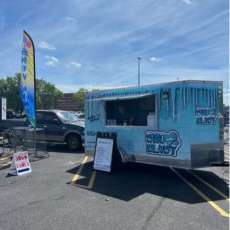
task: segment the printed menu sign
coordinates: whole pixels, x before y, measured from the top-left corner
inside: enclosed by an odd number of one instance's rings
[[[104,171],[109,172],[111,171],[111,167],[113,150],[113,139],[103,138],[97,138],[95,155],[94,160],[94,169]]]

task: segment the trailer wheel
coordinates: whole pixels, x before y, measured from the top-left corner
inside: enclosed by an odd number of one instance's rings
[[[80,150],[82,146],[82,144],[81,137],[76,134],[70,134],[66,137],[68,138],[66,140],[68,148],[71,150]]]

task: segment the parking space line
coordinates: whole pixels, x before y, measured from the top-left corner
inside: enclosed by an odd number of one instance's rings
[[[80,178],[80,174],[83,168],[85,163],[87,162],[88,158],[88,156],[85,156],[82,162],[81,163],[81,164],[77,172],[73,177],[71,181],[71,183],[76,183],[79,178]]]
[[[87,187],[90,189],[92,189],[94,185],[96,177],[96,171],[93,171],[93,172],[90,179],[89,183]]]
[[[200,177],[196,174],[191,171],[187,170],[188,172],[200,181],[213,190],[228,201],[229,201],[229,197],[227,196],[222,192],[218,189],[216,188],[212,185],[205,181]]]
[[[171,167],[169,168],[183,181],[201,197],[208,202],[208,204],[222,216],[228,218],[230,217],[230,214],[228,213],[220,207],[206,195],[202,192],[194,185],[191,183],[178,172],[173,168]]]
[[[1,164],[0,165],[0,169],[3,169],[8,166],[11,165],[12,162],[11,161]]]
[[[88,161],[89,156],[85,156],[82,162],[81,163],[79,168],[76,174],[72,177],[71,184],[75,184],[75,185],[78,183],[76,183],[80,177],[80,175],[86,162]],[[78,186],[81,187],[89,189],[92,189],[94,185],[96,177],[96,171],[93,171],[90,177],[90,178],[89,182],[87,186],[78,184]]]
[[[0,158],[0,161],[4,161],[5,160],[10,159],[10,156],[8,156]]]
[[[9,162],[7,162],[1,165],[4,166],[8,165],[12,163],[10,160]]]

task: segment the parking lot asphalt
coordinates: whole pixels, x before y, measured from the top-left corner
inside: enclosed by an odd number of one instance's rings
[[[171,168],[138,164],[128,164],[111,173],[94,171],[92,167],[92,159],[81,153],[70,153],[63,147],[54,147],[49,150],[49,157],[41,160],[32,162],[32,173],[21,177],[6,177],[9,168],[1,168],[0,173],[0,230],[17,230],[76,229],[93,229],[97,230],[106,229],[136,229],[140,230],[149,229],[160,230],[201,229],[211,229],[216,230],[229,228],[229,167],[214,167],[191,171]]]

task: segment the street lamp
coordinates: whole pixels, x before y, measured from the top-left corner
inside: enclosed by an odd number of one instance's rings
[[[138,65],[138,87],[140,87],[140,65],[141,57],[137,57]]]
[[[44,101],[46,93],[45,92],[45,88],[43,79],[41,79],[40,94],[41,98],[40,96],[41,100],[41,109],[44,109],[45,105]]]

